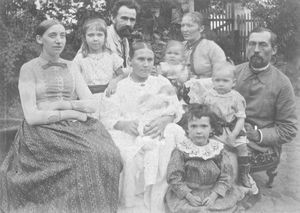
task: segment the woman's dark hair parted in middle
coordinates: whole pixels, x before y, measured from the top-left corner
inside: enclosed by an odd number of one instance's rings
[[[134,42],[131,47],[129,52],[129,56],[132,58],[133,57],[135,52],[140,49],[151,49],[149,50],[153,51],[151,46],[152,45],[148,43],[143,41],[136,41],[138,42]]]

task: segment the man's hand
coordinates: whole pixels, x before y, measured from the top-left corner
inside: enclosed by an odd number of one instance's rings
[[[152,136],[150,137],[155,138],[161,135],[163,135],[164,130],[167,124],[173,122],[174,118],[174,116],[162,116],[150,122],[149,124],[145,125],[144,130],[144,135],[148,136]]]
[[[188,193],[185,198],[188,200],[189,204],[195,207],[197,206],[201,206],[202,205],[202,201],[201,201],[200,197],[196,196],[192,195],[194,194]]]
[[[260,140],[260,134],[258,130],[253,128],[253,126],[251,124],[247,123],[245,123],[246,134],[248,139],[255,142],[259,142]]]
[[[127,133],[131,135],[135,136],[139,135],[138,128],[138,121],[136,120],[132,121],[120,121],[116,123],[115,128],[115,129],[126,132]]]

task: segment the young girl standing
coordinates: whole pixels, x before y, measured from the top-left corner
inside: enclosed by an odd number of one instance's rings
[[[185,116],[185,127],[187,134],[182,141],[178,142],[176,149],[172,152],[167,171],[167,180],[169,187],[165,197],[165,203],[167,212],[176,213],[193,213],[216,212],[233,212],[236,208],[237,201],[243,198],[246,191],[240,189],[233,184],[233,179],[232,174],[235,167],[231,164],[230,155],[223,148],[224,145],[219,141],[210,137],[218,128],[216,115],[210,110],[208,105],[191,104]]]
[[[82,50],[75,56],[74,61],[79,68],[89,88],[96,98],[100,101],[102,96],[103,92],[106,91],[106,95],[108,96],[114,93],[116,88],[117,82],[123,78],[123,70],[122,72],[123,59],[116,54],[112,52],[106,47],[107,31],[107,26],[104,20],[97,18],[86,20],[83,26],[82,45]]]

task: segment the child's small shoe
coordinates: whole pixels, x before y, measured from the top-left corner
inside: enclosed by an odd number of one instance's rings
[[[250,178],[251,188],[249,192],[250,193],[253,195],[257,195],[259,192],[259,188],[258,188],[256,183],[251,175],[249,175]]]
[[[240,178],[239,176],[240,182],[243,186],[244,186],[248,188],[251,188],[252,187],[249,176],[247,173],[243,173],[243,174],[241,173],[239,174]]]

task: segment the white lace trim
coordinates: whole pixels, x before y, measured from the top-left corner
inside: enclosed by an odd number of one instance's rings
[[[224,146],[222,143],[216,140],[212,139],[209,140],[209,143],[203,146],[198,146],[193,143],[188,139],[187,139],[180,142],[177,144],[177,148],[181,151],[186,153],[189,154],[189,157],[199,157],[205,160],[212,158],[213,158],[218,155],[219,155],[222,150]]]

